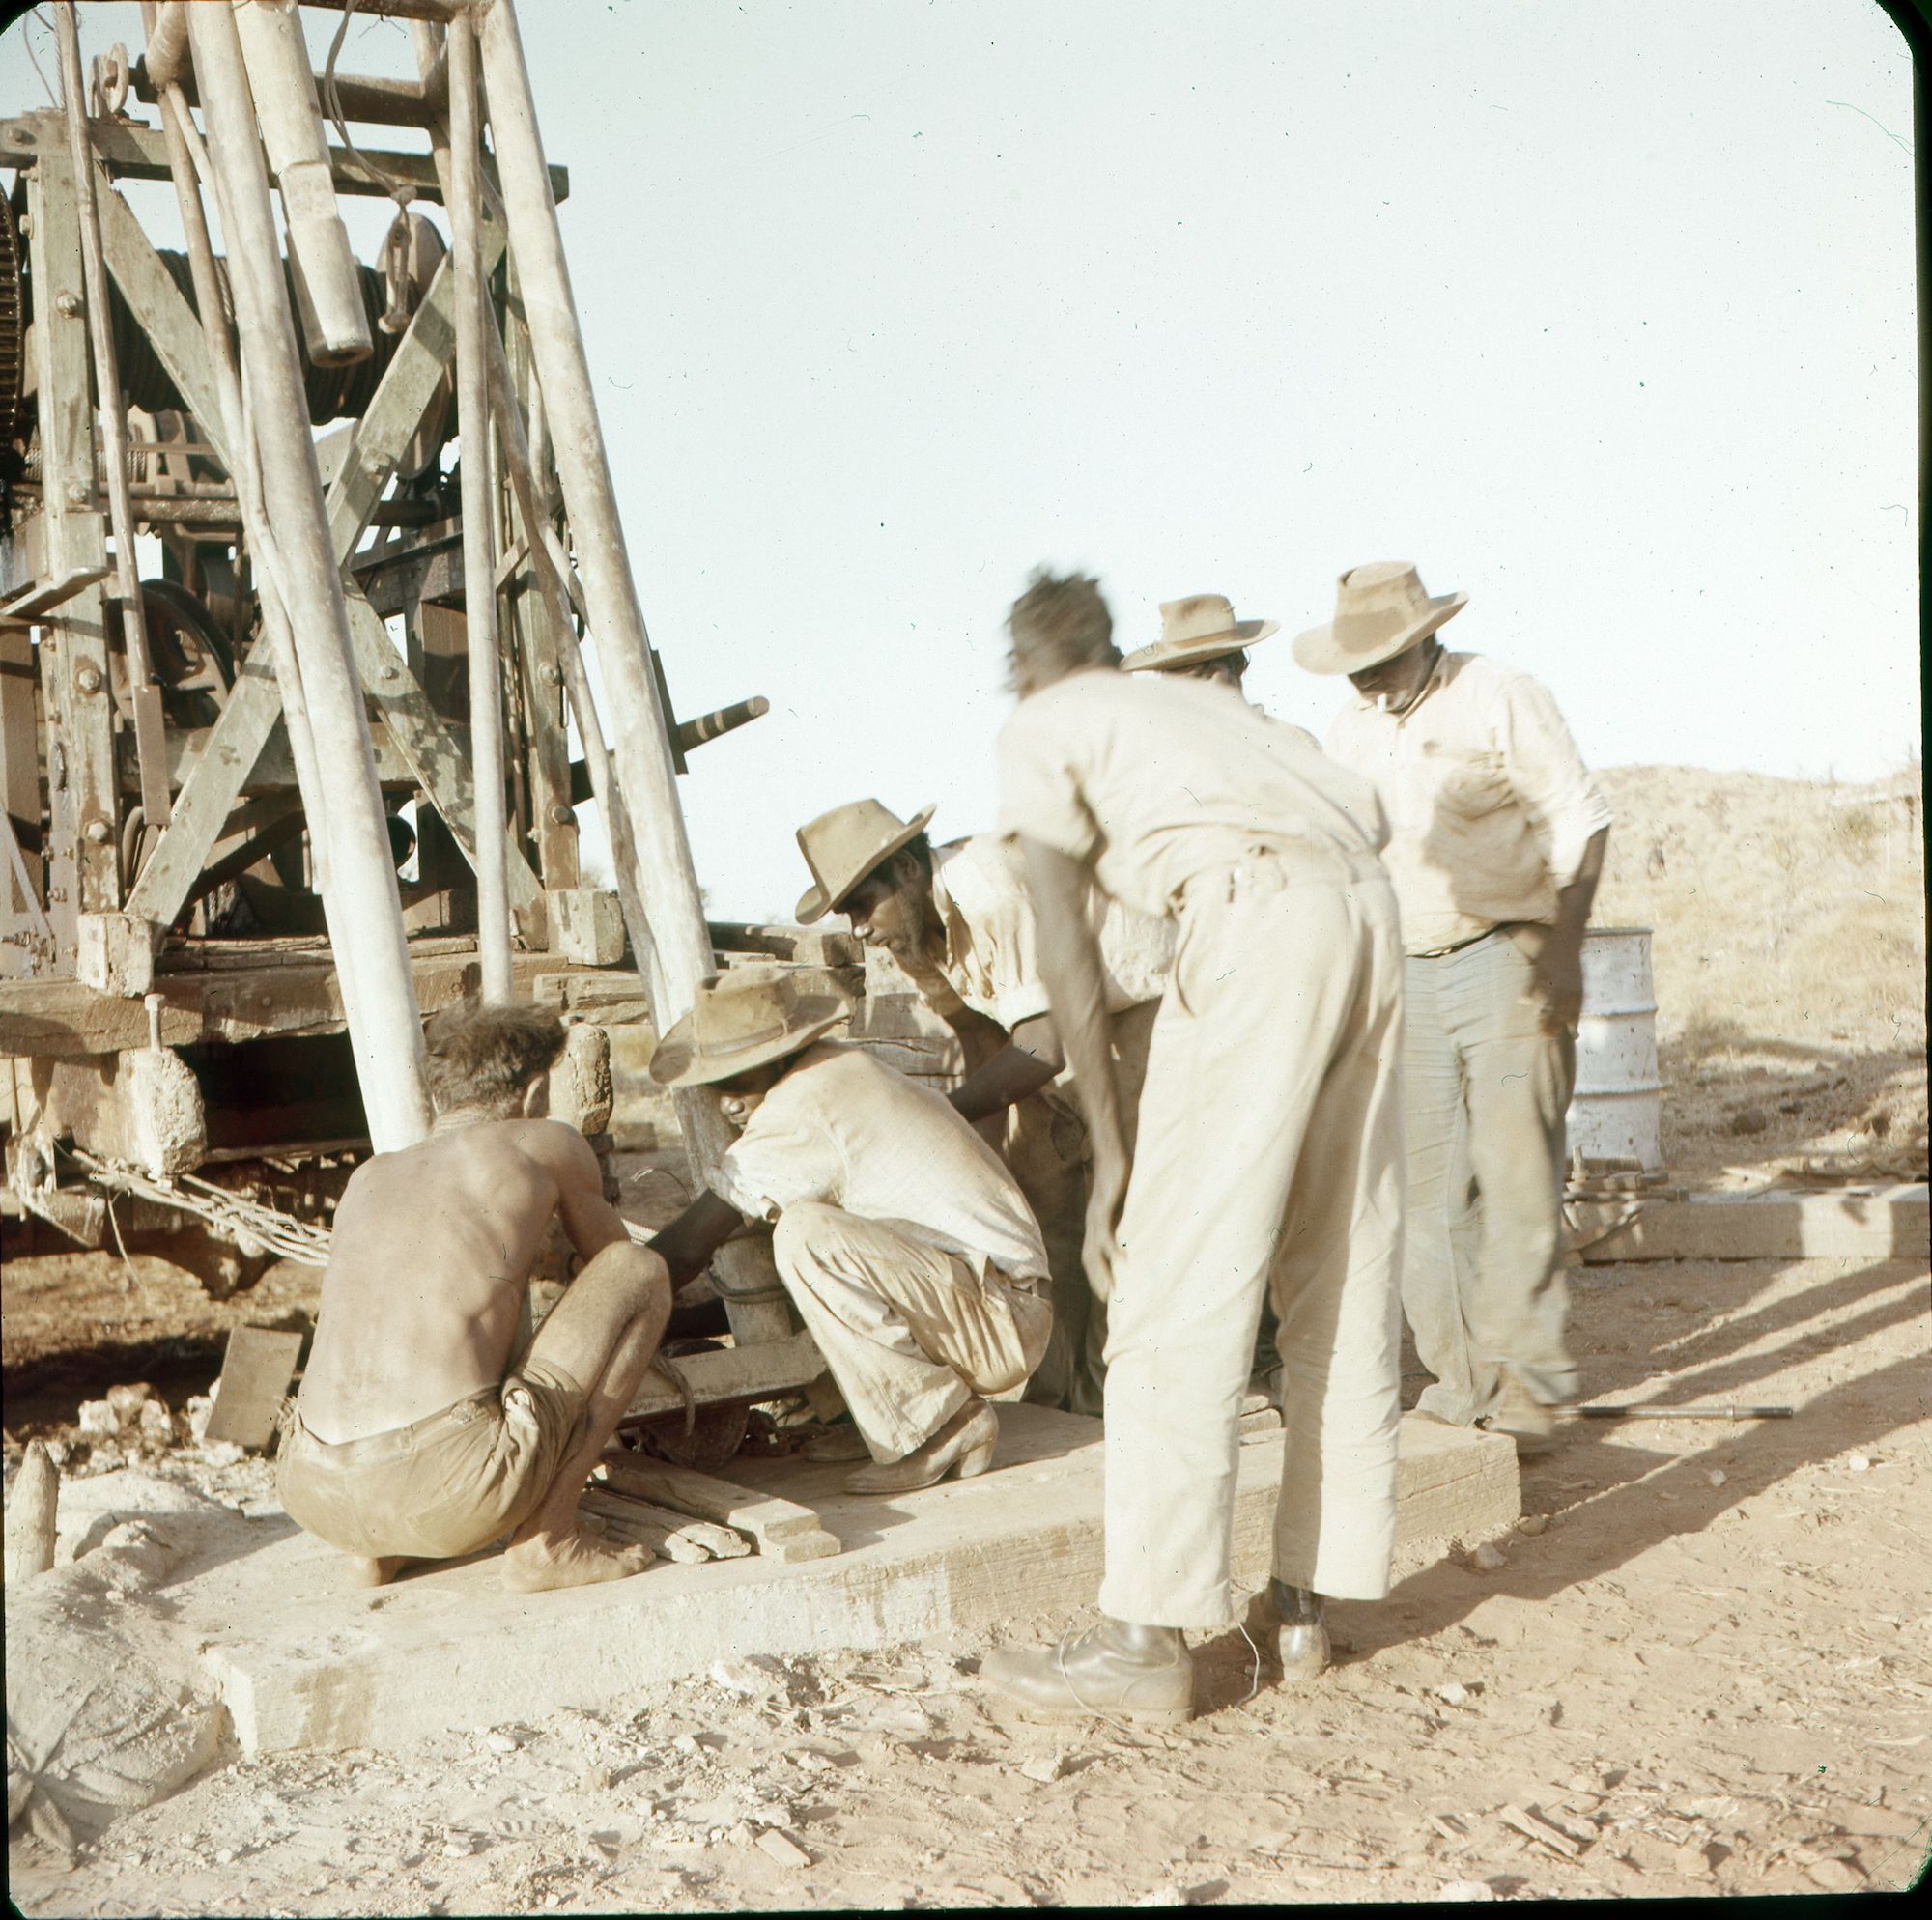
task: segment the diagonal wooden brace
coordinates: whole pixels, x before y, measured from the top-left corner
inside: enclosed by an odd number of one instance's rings
[[[155,848],[128,901],[128,910],[164,926],[178,918],[280,713],[279,694],[269,661],[251,651],[187,780],[175,798],[174,818]],[[453,275],[445,262],[431,284],[370,403],[326,502],[337,563],[347,564],[404,449],[416,429],[454,355]],[[361,677],[384,712],[427,704],[371,610],[346,582]],[[123,294],[136,306],[128,282],[140,286],[142,302],[169,327],[192,314],[156,259],[153,263],[176,303],[172,309],[115,217],[116,251],[128,275]],[[420,738],[423,765],[397,740],[440,810],[458,796],[445,773],[442,748]],[[210,410],[198,419],[213,445],[221,430],[219,409],[204,374],[194,399]],[[486,272],[499,257],[504,243],[500,221],[483,228]],[[367,644],[367,628],[356,612],[357,603],[375,627],[382,659]],[[448,742],[468,791],[468,766],[460,748]],[[370,673],[391,662],[406,681]],[[513,868],[512,899],[526,904]]]
[[[203,327],[122,196],[109,188],[104,169],[99,169],[98,193],[105,266],[128,308],[194,418],[198,430],[231,474],[236,470],[231,449],[226,445],[226,428],[212,374]]]
[[[434,711],[424,691],[391,643],[384,623],[352,583],[344,586],[357,670],[382,720],[414,778],[423,787],[473,871],[475,851],[472,771],[468,753]],[[540,898],[543,890],[513,833],[507,834],[507,892],[513,910],[525,912]]]

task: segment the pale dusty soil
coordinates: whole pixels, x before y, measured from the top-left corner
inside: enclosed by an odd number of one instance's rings
[[[1576,1329],[1588,1397],[1793,1403],[1796,1419],[1748,1425],[1570,1426],[1554,1457],[1525,1467],[1524,1506],[1548,1530],[1505,1540],[1506,1566],[1483,1574],[1460,1554],[1409,1573],[1387,1602],[1336,1608],[1345,1663],[1306,1693],[1251,1683],[1250,1651],[1236,1633],[1207,1641],[1204,1716],[1179,1733],[1035,1728],[993,1711],[973,1672],[984,1645],[966,1640],[731,1673],[757,1700],[703,1677],[485,1737],[449,1736],[410,1751],[232,1760],[162,1805],[124,1818],[70,1871],[34,1842],[12,1849],[12,1893],[26,1913],[449,1913],[1666,1894],[1902,1887],[1919,1871],[1932,1826],[1932,1570],[1921,1519],[1932,1492],[1924,1264],[1808,1261],[1586,1268],[1577,1273]],[[1576,1858],[1516,1834],[1498,1816],[1534,1805],[1576,1836]],[[224,1498],[245,1502],[266,1466],[244,1462],[209,1477]],[[773,1827],[810,1856],[783,1866],[751,1838]],[[1012,1622],[989,1638],[1016,1642],[1064,1624]],[[1057,1755],[1063,1776],[1037,1781],[1022,1765]]]
[[[1616,817],[1593,919],[1599,924],[1652,927],[1665,1162],[1675,1177],[1708,1188],[1754,1186],[1820,1161],[1844,1172],[1924,1178],[1927,1134],[1925,882],[1922,840],[1896,796],[1908,780],[1854,787],[1687,768],[1626,767],[1599,774]]]

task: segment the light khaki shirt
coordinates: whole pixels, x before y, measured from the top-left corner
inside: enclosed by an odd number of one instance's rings
[[[968,1007],[1012,1031],[1020,1022],[1048,1014],[1048,999],[1038,969],[1038,934],[1021,852],[1014,842],[988,833],[935,848],[933,859],[933,898],[947,932],[943,973]],[[1089,918],[1101,954],[1107,1011],[1111,1014],[1160,997],[1172,963],[1173,924],[1134,912],[1096,889],[1092,889]]]
[[[1550,693],[1536,680],[1481,655],[1444,652],[1420,699],[1404,714],[1392,717],[1360,697],[1337,716],[1327,739],[1328,754],[1372,781],[1387,812],[1392,835],[1383,857],[1399,900],[1406,950],[1414,956],[1440,953],[1509,922],[1554,922],[1558,891],[1575,879],[1588,840],[1611,823],[1610,807],[1586,769]]]
[[[1049,1270],[1039,1230],[1020,1190],[992,1149],[941,1095],[883,1063],[858,1046],[821,1040],[804,1051],[797,1064],[765,1097],[713,1173],[712,1185],[722,1198],[748,1217],[776,1221],[787,1207],[813,1200],[895,1227],[909,1237],[963,1258],[983,1281],[988,1264],[1014,1281],[1043,1278]]]
[[[999,736],[1000,832],[1033,838],[1091,864],[1105,892],[1147,915],[1164,917],[1188,880],[1209,867],[1238,859],[1253,843],[1316,839],[1358,859],[1381,847],[1387,832],[1373,787],[1327,757],[1305,731],[1271,720],[1224,684],[1167,675],[1090,668],[1068,676],[1020,701]]]

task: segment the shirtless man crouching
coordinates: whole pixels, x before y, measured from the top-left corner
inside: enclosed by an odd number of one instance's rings
[[[468,1006],[439,1017],[428,1029],[428,1082],[438,1117],[424,1142],[369,1159],[352,1177],[339,1203],[310,1359],[282,1437],[277,1483],[286,1510],[303,1528],[355,1559],[358,1584],[384,1584],[407,1560],[461,1558],[508,1534],[504,1584],[523,1592],[610,1580],[642,1570],[650,1551],[613,1546],[579,1532],[577,1505],[586,1481],[655,1355],[672,1300],[665,1261],[630,1240],[622,1219],[604,1199],[597,1157],[578,1130],[545,1117],[549,1071],[565,1038],[555,1017],[527,1007]],[[553,1218],[559,1220],[582,1265],[521,1359],[513,1354],[531,1267]]]

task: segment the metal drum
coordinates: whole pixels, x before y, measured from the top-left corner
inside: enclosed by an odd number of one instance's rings
[[[1583,1002],[1577,1037],[1576,1084],[1567,1118],[1568,1150],[1590,1159],[1634,1159],[1646,1171],[1661,1166],[1661,1091],[1655,1023],[1656,1009],[1651,962],[1652,929],[1637,927],[1590,927],[1582,946]]]

